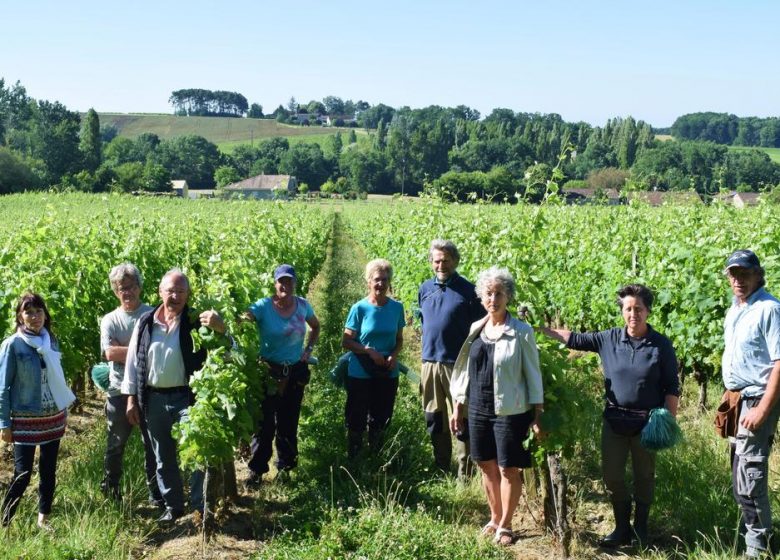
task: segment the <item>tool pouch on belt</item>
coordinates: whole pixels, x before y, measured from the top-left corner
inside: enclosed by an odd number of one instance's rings
[[[276,380],[278,385],[277,389],[279,394],[284,394],[287,385],[291,383],[301,385],[307,385],[310,379],[310,371],[307,363],[299,361],[289,365],[276,363],[268,360],[263,360],[268,364],[271,377]]]
[[[613,405],[608,403],[604,412],[604,417],[609,424],[611,428],[617,435],[626,436],[635,436],[639,434],[648,422],[649,416],[649,410],[641,409],[634,409]]]
[[[716,411],[714,422],[715,430],[721,438],[735,437],[737,433],[741,393],[737,391],[726,390],[723,394],[721,401]]]

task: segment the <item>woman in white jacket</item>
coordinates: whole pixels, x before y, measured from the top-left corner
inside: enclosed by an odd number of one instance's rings
[[[513,543],[512,516],[518,504],[522,489],[520,470],[531,466],[531,454],[522,446],[530,428],[539,433],[539,418],[543,410],[543,391],[538,352],[532,327],[508,314],[507,306],[515,295],[515,282],[507,270],[494,267],[480,273],[476,285],[476,292],[487,312],[487,317],[474,323],[455,363],[450,389],[455,405],[450,423],[452,432],[462,433],[468,429],[472,459],[479,465],[492,518],[483,529],[483,534],[493,535],[496,543],[507,546]]]

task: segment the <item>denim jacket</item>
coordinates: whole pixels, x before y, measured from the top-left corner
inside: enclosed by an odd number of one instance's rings
[[[30,346],[18,335],[14,334],[4,340],[0,349],[0,429],[11,428],[11,412],[21,412],[36,413],[41,412],[42,380],[42,372],[41,359],[35,349]],[[57,341],[52,341],[52,348],[58,350]]]
[[[536,404],[544,404],[542,379],[537,348],[533,329],[528,324],[510,316],[501,336],[495,343],[494,362],[494,402],[496,416],[512,415],[527,412]],[[450,386],[452,398],[459,403],[466,404],[469,379],[469,352],[472,342],[478,337],[489,317],[488,316],[472,324],[469,335],[463,345],[454,366]]]

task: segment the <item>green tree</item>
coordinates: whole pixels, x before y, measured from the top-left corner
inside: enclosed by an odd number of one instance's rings
[[[387,162],[383,153],[373,149],[361,149],[356,146],[352,146],[342,152],[339,162],[339,167],[342,174],[347,180],[350,189],[355,191],[372,192],[390,192],[392,186],[386,175]]]
[[[241,177],[236,169],[232,166],[220,166],[215,172],[214,178],[217,188],[222,188],[230,184],[240,181]]]
[[[147,161],[143,168],[142,183],[142,188],[147,191],[156,192],[168,192],[172,189],[170,172],[164,167],[151,161]]]
[[[82,124],[79,148],[81,152],[83,161],[83,165],[86,170],[90,172],[96,171],[101,162],[102,142],[99,119],[97,112],[91,107],[86,115]]]
[[[262,105],[256,103],[252,103],[247,114],[248,118],[258,119],[263,118],[263,114]]]
[[[344,101],[340,98],[335,96],[326,96],[322,101],[325,108],[327,114],[331,116],[339,116],[345,114],[345,105]]]
[[[116,180],[112,186],[112,190],[123,192],[130,192],[140,190],[144,183],[143,179],[144,173],[144,165],[139,162],[128,162],[120,165],[115,168]]]
[[[282,157],[279,167],[281,173],[294,176],[300,181],[312,184],[322,184],[331,174],[331,169],[325,157],[319,144],[306,144],[302,143],[294,146],[287,151]]]
[[[6,194],[39,188],[40,182],[39,178],[25,159],[8,148],[4,147],[0,147],[0,194]]]
[[[216,145],[201,136],[189,135],[162,141],[151,157],[150,161],[160,164],[167,169],[173,179],[183,179],[187,181],[191,188],[214,188],[214,173],[223,162],[222,157]]]
[[[39,101],[34,112],[32,134],[32,155],[44,162],[47,171],[46,180],[50,183],[56,183],[63,175],[81,170],[81,153],[79,149],[79,140],[80,118],[79,114],[69,110],[59,102]]]

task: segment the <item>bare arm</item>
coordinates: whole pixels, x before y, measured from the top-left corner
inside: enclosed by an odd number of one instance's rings
[[[666,395],[665,400],[665,407],[676,419],[679,402],[679,397],[675,395]]]
[[[747,412],[740,422],[743,427],[751,431],[758,429],[764,422],[772,409],[780,397],[780,360],[774,362],[773,368],[764,394],[758,404]]]
[[[539,330],[546,336],[554,339],[564,344],[568,344],[569,338],[571,334],[571,331],[563,329],[554,329],[547,327],[542,326]]]
[[[316,316],[313,316],[306,320],[306,321],[310,329],[307,343],[300,361],[307,362],[312,353],[314,346],[318,340],[320,332],[320,323]]]
[[[121,364],[123,364],[126,362],[128,347],[126,346],[113,346],[113,345],[106,348],[104,354],[107,360]]]
[[[372,348],[365,346],[356,340],[356,332],[349,329],[345,329],[342,339],[342,347],[356,354],[366,354],[378,365],[385,366],[385,358],[379,352]]]

